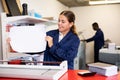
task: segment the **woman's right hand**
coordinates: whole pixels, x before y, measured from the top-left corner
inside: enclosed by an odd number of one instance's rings
[[[50,36],[46,36],[46,38],[45,38],[48,43],[48,46],[51,47],[52,47],[53,43],[53,38]]]

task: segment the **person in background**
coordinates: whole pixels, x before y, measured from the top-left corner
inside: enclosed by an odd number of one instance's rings
[[[104,45],[104,35],[103,31],[99,28],[99,26],[97,22],[95,22],[92,24],[93,30],[97,31],[96,32],[94,36],[90,38],[85,40],[87,42],[95,41],[94,42],[94,62],[98,62],[99,60],[99,51]]]
[[[67,60],[68,64],[68,69],[74,69],[74,59],[77,55],[78,49],[80,42],[80,40],[77,34],[75,24],[74,26],[75,20],[75,16],[73,12],[69,11],[68,11],[64,10],[66,11],[61,12],[59,16],[58,23],[58,29],[49,31],[48,30],[46,38],[47,44],[47,45],[46,49],[44,53],[44,61],[57,62],[61,62]],[[47,65],[49,64],[45,64],[43,65]],[[50,63],[49,65],[51,65]]]

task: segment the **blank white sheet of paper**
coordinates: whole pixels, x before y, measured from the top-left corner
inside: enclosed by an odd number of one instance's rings
[[[9,34],[10,40],[10,44],[13,50],[17,51],[18,52],[34,52],[32,53],[37,52],[41,52],[45,50],[46,46],[46,42],[45,38],[46,36],[45,25],[44,25],[40,24],[42,25],[28,26],[14,26],[10,28],[10,32]]]

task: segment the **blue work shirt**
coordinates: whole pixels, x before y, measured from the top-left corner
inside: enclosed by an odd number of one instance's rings
[[[59,41],[59,30],[58,29],[56,30],[52,30],[48,32],[47,31],[47,35],[51,36],[53,39],[53,45],[50,49],[48,46],[49,45],[47,45],[44,55],[44,61],[50,61],[57,62],[61,62],[65,60],[69,61],[68,62],[68,69],[74,69],[74,59],[77,55],[79,45],[80,41],[79,37],[76,35],[71,31],[68,32],[60,42]]]
[[[87,42],[94,41],[94,49],[98,49],[97,50],[101,49],[104,44],[104,35],[101,29],[98,29],[93,37],[90,38],[86,40]]]

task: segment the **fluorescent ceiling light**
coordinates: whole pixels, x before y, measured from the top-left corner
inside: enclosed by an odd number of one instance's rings
[[[116,3],[120,3],[120,0],[106,0],[104,1],[89,1],[90,6],[91,5],[100,4],[111,4]]]

